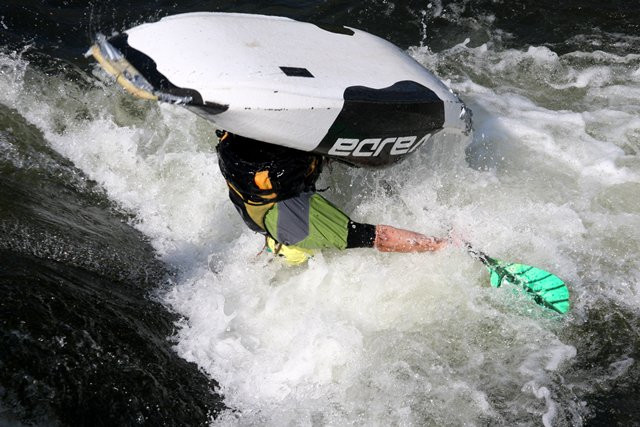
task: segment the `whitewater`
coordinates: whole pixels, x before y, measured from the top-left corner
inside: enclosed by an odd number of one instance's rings
[[[177,353],[217,381],[229,409],[211,423],[215,425],[539,425],[582,425],[590,410],[585,400],[599,387],[625,377],[638,364],[632,354],[621,354],[604,369],[592,369],[580,359],[589,350],[591,313],[604,309],[613,314],[638,313],[640,300],[640,55],[574,51],[560,55],[544,45],[508,50],[490,42],[474,46],[467,41],[437,53],[424,46],[411,48],[408,53],[445,81],[474,112],[473,136],[441,135],[400,165],[382,170],[355,169],[336,163],[324,172],[318,187],[330,189],[323,195],[360,222],[389,224],[443,237],[451,227],[493,257],[536,265],[563,277],[572,293],[572,311],[562,318],[505,289],[490,289],[486,270],[463,251],[453,247],[434,254],[384,254],[365,249],[320,252],[306,265],[292,268],[262,252],[263,239],[246,228],[227,197],[227,188],[217,166],[214,126],[181,108],[139,101],[91,76],[70,79],[42,72],[17,52],[0,52],[0,102],[11,107],[42,132],[49,145],[100,185],[117,205],[134,216],[131,223],[149,238],[160,259],[173,271],[168,284],[157,291],[157,297],[182,317],[172,338]],[[2,156],[16,162],[22,160],[0,145]]]

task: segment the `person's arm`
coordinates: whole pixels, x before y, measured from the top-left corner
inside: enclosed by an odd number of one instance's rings
[[[358,248],[371,247],[383,252],[401,252],[403,253],[436,251],[446,246],[448,242],[446,239],[442,239],[426,236],[422,234],[385,225],[377,225],[363,224],[350,221],[349,226],[347,244],[347,248]]]
[[[449,241],[434,237],[430,237],[422,234],[407,230],[401,229],[386,225],[376,225],[376,236],[374,244],[375,248],[382,252],[401,252],[403,253],[436,251],[445,247]]]

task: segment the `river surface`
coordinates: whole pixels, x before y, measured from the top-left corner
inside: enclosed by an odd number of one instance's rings
[[[67,1],[3,0],[0,6],[0,425],[520,425],[533,426],[640,425],[640,1],[417,1],[291,0],[269,1]],[[572,293],[572,312],[558,317],[506,289],[490,289],[485,269],[459,249],[450,248],[435,254],[381,254],[370,250],[324,251],[304,266],[292,268],[259,253],[264,241],[245,227],[229,201],[217,166],[213,125],[180,108],[140,101],[97,79],[94,62],[83,57],[96,31],[109,34],[172,14],[196,11],[228,11],[280,15],[318,23],[354,26],[391,40],[446,82],[475,113],[472,137],[442,136],[398,166],[375,171],[335,165],[320,178],[327,197],[360,222],[391,224],[441,236],[452,226],[493,257],[542,267],[565,279]]]

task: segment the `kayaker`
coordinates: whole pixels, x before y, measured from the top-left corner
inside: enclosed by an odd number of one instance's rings
[[[352,248],[374,248],[383,252],[421,252],[436,251],[446,246],[447,240],[385,225],[372,225],[354,221],[322,196],[316,192],[315,184],[321,172],[323,159],[319,155],[263,142],[218,130],[219,143],[217,149],[221,171],[229,188],[229,196],[246,224],[253,230],[266,236],[268,248],[273,252],[285,256],[290,263],[304,262],[316,249],[335,248],[341,250]]]

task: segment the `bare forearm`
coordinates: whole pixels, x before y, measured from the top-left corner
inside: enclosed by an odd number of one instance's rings
[[[436,251],[441,249],[447,245],[447,240],[428,236],[408,230],[400,229],[386,225],[376,225],[376,235],[374,245],[375,248],[382,252],[401,252],[403,253]]]

